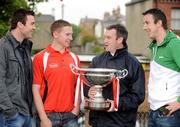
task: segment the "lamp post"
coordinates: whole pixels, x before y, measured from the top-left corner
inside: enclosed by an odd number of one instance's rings
[[[62,15],[62,19],[64,19],[64,4],[62,4],[61,7],[62,10],[61,11]]]
[[[61,8],[61,15],[62,17],[60,18],[64,19],[64,4],[62,3]],[[59,2],[63,2],[63,0],[59,0],[61,1]]]

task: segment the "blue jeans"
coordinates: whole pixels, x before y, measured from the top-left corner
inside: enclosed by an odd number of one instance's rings
[[[150,110],[149,114],[148,127],[180,127],[180,109],[178,110],[170,115],[171,116],[165,116],[158,110],[154,111]]]
[[[18,113],[17,113],[13,116],[10,118],[6,119],[3,114],[4,113],[0,112],[0,127],[32,127],[32,117],[30,116],[25,116]]]
[[[46,113],[48,118],[51,120],[52,124],[53,127],[78,127],[78,117],[74,114],[70,112],[58,113],[52,112],[50,113]],[[40,122],[39,118],[36,118],[36,126],[39,127],[40,127]]]

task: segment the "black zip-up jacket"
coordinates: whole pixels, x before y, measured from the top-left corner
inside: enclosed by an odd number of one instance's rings
[[[32,42],[29,40],[24,40],[23,43],[24,50],[27,58],[26,61],[27,61],[26,66],[24,63],[21,55],[19,51],[19,47],[20,45],[10,32],[8,32],[5,37],[0,40],[0,92],[0,113],[2,113],[8,118],[12,117],[16,113],[18,112],[22,114],[27,116],[32,114],[32,106],[33,102],[32,89],[32,84],[33,76],[32,67],[31,54]],[[27,68],[28,68],[28,71],[26,74],[25,72]],[[28,77],[27,78],[25,77],[28,73]]]
[[[106,112],[94,111],[90,111],[89,118],[89,123],[94,127],[135,127],[137,112],[138,106],[144,101],[145,95],[145,78],[143,69],[141,65],[137,59],[127,51],[127,47],[124,48],[120,49],[119,48],[116,52],[114,56],[112,56],[109,52],[105,52],[100,55],[95,57],[92,62],[93,63],[89,66],[92,68],[103,68],[118,69],[116,70],[122,69],[126,69],[128,70],[128,74],[125,78],[121,79],[120,80],[120,91],[119,100],[118,111],[114,112]],[[103,95],[106,99],[110,99],[113,100],[113,96],[112,85],[106,85],[108,86],[103,88]],[[87,92],[87,88],[85,88],[85,96],[87,96],[88,90]]]

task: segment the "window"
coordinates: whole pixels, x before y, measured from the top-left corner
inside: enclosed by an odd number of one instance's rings
[[[180,8],[174,8],[176,9],[172,9],[171,14],[171,29],[174,30],[180,30]]]

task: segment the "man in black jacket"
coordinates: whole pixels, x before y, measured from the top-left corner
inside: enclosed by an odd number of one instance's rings
[[[8,31],[6,35],[0,40],[0,57],[1,55],[0,62],[0,127],[32,127],[32,105],[33,101],[32,90],[32,80],[33,78],[32,69],[31,54],[32,42],[28,39],[32,37],[32,33],[35,29],[35,25],[34,12],[22,9],[18,9],[13,15],[11,21],[11,26],[10,31]]]
[[[115,103],[113,95],[112,85],[106,85],[108,86],[103,88],[103,94],[104,98],[108,99],[109,102],[111,102],[111,107],[106,111],[95,111],[91,110],[89,116],[89,123],[94,127],[135,127],[138,106],[144,101],[145,95],[145,80],[143,68],[136,58],[127,51],[127,46],[126,42],[128,35],[128,33],[125,27],[119,24],[115,25],[112,25],[106,28],[105,34],[104,37],[104,46],[105,52],[95,57],[92,62],[90,66],[92,68],[107,68],[120,70],[123,69],[127,69],[128,71],[128,75],[124,78],[119,81],[120,88],[119,91],[120,91],[119,96],[119,102],[117,106],[117,110],[115,107]],[[96,92],[94,87],[92,87],[87,91],[88,88],[85,89],[85,93],[89,98],[93,99],[94,96]]]

